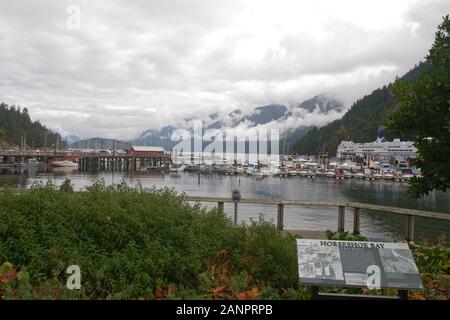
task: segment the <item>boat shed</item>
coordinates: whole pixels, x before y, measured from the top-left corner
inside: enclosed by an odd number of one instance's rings
[[[165,149],[163,147],[155,146],[133,146],[128,152],[130,156],[136,157],[151,158],[163,158],[167,156]]]

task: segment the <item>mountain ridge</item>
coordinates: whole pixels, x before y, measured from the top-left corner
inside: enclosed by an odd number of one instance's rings
[[[257,107],[245,114],[240,109],[236,109],[221,118],[216,113],[209,115],[205,125],[205,129],[224,129],[225,127],[238,128],[242,127],[247,128],[256,128],[260,126],[266,126],[278,128],[280,131],[280,138],[285,137],[286,150],[289,150],[297,139],[306,133],[311,125],[302,125],[288,128],[284,130],[285,122],[297,122],[301,123],[304,118],[308,116],[315,115],[319,116],[328,115],[331,110],[340,113],[345,109],[344,104],[325,92],[313,97],[293,106],[287,106],[280,104],[270,104]],[[176,128],[173,124],[159,129],[150,129],[143,132],[138,138],[131,141],[130,142],[136,145],[145,145],[162,146],[169,151],[174,144],[170,141],[171,134],[177,129],[184,129],[182,128]],[[185,120],[185,127],[189,128],[190,120]]]
[[[367,142],[374,141],[381,133],[388,139],[392,139],[389,132],[384,131],[384,120],[397,109],[397,103],[391,95],[390,90],[393,83],[389,83],[381,88],[376,89],[371,93],[356,101],[340,119],[337,119],[319,128],[316,126],[312,127],[305,135],[297,140],[292,150],[298,154],[316,155],[321,152],[325,152],[332,156],[336,154],[338,144],[343,140],[350,140],[354,142]],[[423,72],[431,67],[429,64],[420,62],[399,79],[414,81],[418,79]]]

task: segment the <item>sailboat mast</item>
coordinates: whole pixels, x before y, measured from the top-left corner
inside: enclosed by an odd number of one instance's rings
[[[286,125],[287,119],[287,115],[286,113],[284,121],[284,125],[283,142],[283,156],[282,165],[284,165],[285,152],[285,148],[286,132]]]

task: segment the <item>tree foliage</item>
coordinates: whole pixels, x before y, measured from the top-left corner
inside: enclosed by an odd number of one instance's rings
[[[52,132],[44,126],[38,121],[33,122],[30,117],[27,108],[22,109],[18,106],[13,105],[9,106],[4,103],[0,103],[0,143],[3,147],[22,146],[22,137],[24,137],[27,146],[30,147],[41,148],[41,147],[54,145],[57,137],[61,140],[60,136]]]
[[[410,136],[418,150],[418,156],[412,163],[421,168],[424,176],[412,180],[409,190],[410,196],[419,197],[435,189],[445,191],[450,187],[450,131],[449,127],[450,119],[450,25],[449,16],[446,16],[436,32],[435,41],[426,59],[433,67],[422,74],[419,80],[413,83],[405,80],[396,82],[392,89],[392,93],[399,103],[399,108],[387,121],[388,127],[396,133]]]

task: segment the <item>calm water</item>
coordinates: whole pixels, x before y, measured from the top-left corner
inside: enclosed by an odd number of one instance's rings
[[[103,172],[97,173],[87,173],[76,170],[57,169],[40,171],[31,169],[20,173],[4,169],[0,175],[0,186],[27,187],[34,181],[52,179],[59,185],[68,177],[77,189],[90,185],[92,181],[100,177],[104,178],[107,184],[118,183],[123,179],[130,185],[135,185],[139,182],[145,186],[171,187],[188,195],[231,197],[232,190],[239,189],[243,197],[255,198],[299,200],[336,200],[351,201],[450,213],[450,193],[435,192],[419,200],[412,200],[406,195],[407,184],[389,181],[368,181],[355,179],[339,180],[324,178],[309,179],[305,178],[270,178],[260,179],[252,177],[234,176],[202,175],[200,185],[196,174],[166,175],[152,175],[144,173]],[[285,229],[318,230],[337,229],[337,208],[331,207],[308,207],[286,206],[285,211]],[[390,240],[399,238],[404,230],[404,217],[400,215],[381,213],[363,209],[361,219],[361,233],[373,239]],[[442,234],[450,236],[450,222],[427,219],[416,219],[416,237],[423,235],[431,239]],[[261,215],[267,220],[276,220],[276,206],[247,205],[241,204],[239,208],[239,220],[246,222]],[[346,223],[346,230],[352,230],[353,211],[347,208]],[[231,217],[233,210],[232,204],[225,204],[225,212]],[[204,205],[211,207],[215,204]]]

